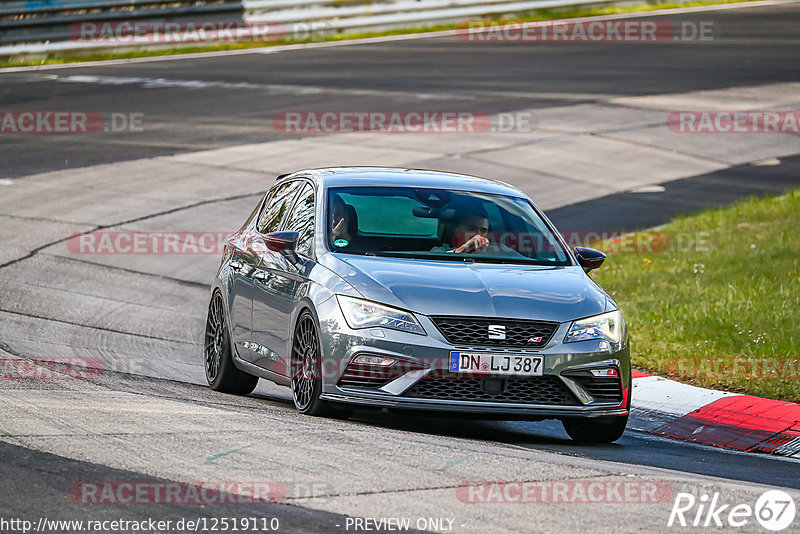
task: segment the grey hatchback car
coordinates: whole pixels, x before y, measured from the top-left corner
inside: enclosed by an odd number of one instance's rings
[[[237,232],[228,239],[211,292],[204,346],[205,373],[212,389],[235,394],[250,394],[260,377],[290,388],[296,408],[303,414],[348,416],[355,407],[426,411],[438,415],[530,420],[559,419],[573,440],[612,443],[624,433],[630,407],[631,370],[626,325],[615,301],[586,274],[603,263],[604,253],[588,248],[571,249],[549,220],[520,190],[502,182],[453,173],[391,168],[349,167],[306,170],[280,176]]]

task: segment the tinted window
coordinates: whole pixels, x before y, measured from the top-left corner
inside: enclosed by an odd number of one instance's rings
[[[365,195],[343,192],[338,195],[345,204],[352,206],[358,215],[359,231],[365,233],[400,235],[435,236],[437,232],[438,223],[435,218],[401,217],[386,216],[387,213],[410,213],[414,207],[423,206],[419,201],[400,192],[393,194],[388,190],[386,195]]]
[[[289,217],[285,230],[299,232],[298,244],[296,250],[300,253],[309,256],[311,249],[314,233],[314,193],[313,188],[310,184],[306,184],[301,191]]]
[[[258,224],[259,231],[264,234],[278,231],[280,223],[284,215],[291,205],[291,202],[301,182],[297,181],[293,181],[279,186],[268,202],[267,207],[262,214]]]
[[[525,198],[465,191],[404,187],[330,188],[327,235],[329,248],[334,252],[440,260],[515,263],[533,263],[543,265],[571,265],[568,253],[539,214]]]

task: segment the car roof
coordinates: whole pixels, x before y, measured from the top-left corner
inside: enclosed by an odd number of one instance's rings
[[[464,174],[420,169],[377,167],[330,167],[304,170],[281,176],[278,180],[307,176],[326,188],[351,187],[418,187],[478,192],[526,198],[524,194],[513,186],[503,182]]]

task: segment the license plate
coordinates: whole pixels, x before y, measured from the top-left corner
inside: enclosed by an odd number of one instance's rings
[[[539,355],[476,353],[458,352],[452,351],[450,355],[450,365],[449,369],[451,372],[502,375],[512,375],[539,376],[543,375],[544,357]]]

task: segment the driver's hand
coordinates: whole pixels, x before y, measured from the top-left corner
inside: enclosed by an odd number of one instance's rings
[[[463,245],[457,248],[454,252],[461,253],[471,253],[484,248],[490,243],[488,238],[480,235],[476,235],[471,238]]]

